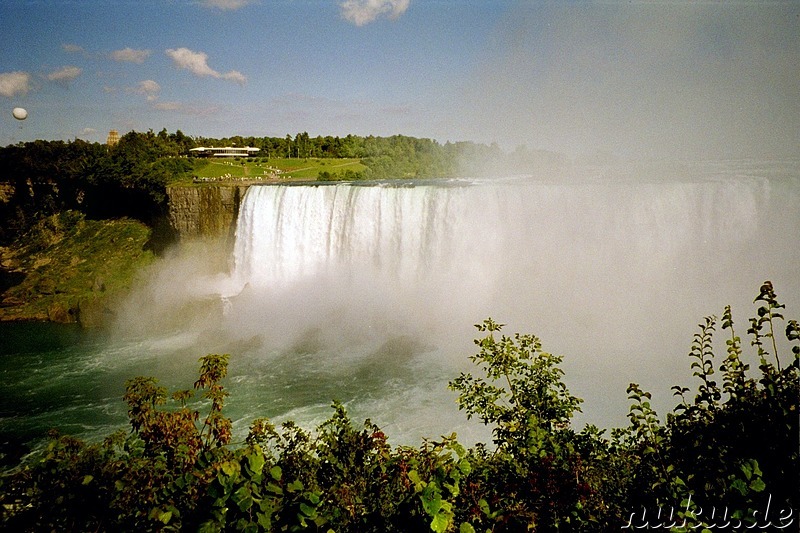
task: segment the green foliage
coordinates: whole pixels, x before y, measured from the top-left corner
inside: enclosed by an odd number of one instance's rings
[[[513,174],[547,171],[548,175],[566,166],[566,159],[561,155],[545,151],[520,148],[509,154],[505,153],[495,143],[490,146],[466,142],[440,144],[436,140],[398,135],[386,137],[349,135],[345,137],[321,136],[311,137],[306,131],[283,137],[247,137],[235,136],[221,139],[201,138],[194,139],[199,144],[221,146],[231,145],[256,147],[260,149],[261,160],[284,170],[292,177],[311,179],[319,175],[321,169],[315,168],[312,174],[304,173],[309,161],[353,160],[358,162],[357,166],[341,173],[322,168],[322,181],[340,179],[344,180],[365,179],[428,178],[456,177],[466,175],[472,176],[486,172],[497,173],[498,169]],[[200,176],[213,176],[213,172],[203,171]]]
[[[364,179],[364,175],[363,172],[347,169],[339,172],[319,171],[317,178],[318,181],[356,181]]]
[[[673,388],[682,402],[662,421],[651,405],[652,396],[635,383],[628,386],[630,425],[606,433],[592,426],[574,432],[569,422],[581,403],[562,383],[561,358],[543,351],[539,339],[530,335],[501,336],[502,325],[488,319],[479,325],[478,353],[471,357],[481,375],[462,374],[450,384],[462,409],[493,427],[494,447],[480,444],[468,450],[452,435],[414,447],[390,447],[385,434],[368,420],[356,427],[342,404],[333,402],[331,417],[310,433],[289,421],[277,428],[266,419],[255,419],[244,442],[232,443],[230,420],[223,416],[228,356],[212,354],[200,359],[200,374],[192,389],[169,393],[152,378],[138,377],[127,383],[125,396],[131,427],[94,445],[57,434],[37,455],[0,479],[4,529],[19,531],[57,530],[74,531],[102,530],[295,531],[380,532],[405,531],[604,531],[645,526],[647,513],[662,525],[668,513],[675,531],[711,530],[710,508],[723,512],[734,529],[757,527],[766,505],[779,509],[798,510],[798,418],[800,333],[794,319],[781,324],[783,307],[768,282],[755,300],[761,305],[751,327],[760,374],[751,377],[729,307],[723,312],[722,331],[729,330],[723,362],[715,369],[715,317],[705,318],[689,349],[690,368],[698,382],[697,391],[679,385]],[[788,365],[779,365],[775,333],[783,330],[795,359]],[[767,353],[764,339],[775,341]],[[722,388],[714,379],[721,372]]]
[[[462,374],[450,384],[450,388],[460,393],[458,399],[459,407],[467,412],[468,418],[477,415],[483,422],[494,426],[495,444],[517,456],[532,454],[542,456],[551,451],[548,447],[547,437],[567,428],[573,415],[578,410],[582,400],[571,395],[562,381],[563,371],[557,366],[563,358],[542,351],[540,341],[536,336],[516,334],[513,339],[503,335],[498,341],[493,334],[502,330],[502,325],[488,319],[475,327],[481,332],[488,332],[488,336],[475,341],[481,351],[469,359],[485,372],[486,378],[476,378],[469,374]]]
[[[469,498],[472,502],[469,520],[484,528],[537,529],[567,528],[580,529],[581,524],[595,521],[603,501],[596,497],[603,482],[586,459],[606,445],[595,428],[588,428],[579,436],[570,428],[570,421],[582,401],[571,395],[562,380],[563,372],[558,366],[563,358],[543,351],[539,339],[533,335],[495,336],[504,326],[488,319],[475,327],[487,336],[475,341],[481,350],[470,359],[483,371],[485,378],[463,373],[449,385],[459,393],[458,404],[470,417],[476,415],[486,424],[492,425],[496,449],[492,454],[480,449],[474,453],[475,472],[469,479]]]
[[[748,377],[749,364],[744,363],[740,339],[735,334],[731,310],[725,307],[721,329],[731,331],[725,344],[727,355],[719,367],[723,374],[722,390],[711,377],[715,374],[713,340],[716,318],[708,316],[700,326],[690,349],[691,367],[700,383],[693,401],[687,401],[688,388],[672,387],[682,400],[664,426],[644,412],[643,393],[633,386],[632,398],[637,402],[631,408],[635,441],[644,452],[641,456],[637,486],[649,491],[650,509],[662,504],[684,509],[684,513],[698,512],[704,502],[725,505],[730,514],[749,524],[754,523],[756,510],[763,509],[766,494],[778,508],[798,510],[800,495],[796,481],[800,475],[798,431],[798,400],[800,396],[800,374],[797,356],[790,366],[782,369],[778,359],[777,321],[784,318],[776,310],[785,307],[780,304],[770,282],[765,282],[755,302],[763,302],[751,322],[752,345],[757,347],[760,377]],[[785,335],[796,355],[797,338],[790,320]],[[764,339],[770,339],[776,364],[768,360],[771,354],[764,348]],[[702,515],[690,519],[689,523],[699,527],[707,525]],[[648,506],[643,498],[632,501],[632,506]]]
[[[129,132],[113,147],[77,140],[70,142],[41,140],[0,148],[0,181],[9,184],[14,192],[11,201],[0,205],[0,242],[10,242],[26,231],[41,218],[67,210],[79,211],[92,218],[116,218],[126,216],[149,222],[164,212],[166,206],[165,185],[182,178],[193,166],[183,155],[191,144],[191,140],[180,132],[169,134],[164,130],[158,134]]]
[[[274,157],[269,159],[248,159],[236,164],[229,158],[203,158],[191,159],[192,171],[187,173],[199,179],[193,180],[185,180],[177,185],[201,183],[217,183],[229,181],[259,181],[266,180],[295,181],[319,179],[323,181],[344,179],[348,180],[363,179],[363,172],[365,168],[360,159],[354,158],[309,158],[305,159]]]
[[[48,320],[56,322],[79,322],[86,326],[96,325],[105,318],[107,304],[129,289],[138,271],[155,260],[153,253],[145,248],[152,234],[150,229],[140,222],[128,219],[108,220],[88,220],[81,212],[69,210],[40,219],[8,248],[4,258],[15,271],[24,273],[18,283],[6,289],[0,297],[0,318],[24,320]]]

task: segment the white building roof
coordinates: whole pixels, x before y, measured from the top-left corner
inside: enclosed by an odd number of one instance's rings
[[[218,157],[222,157],[247,156],[261,150],[258,148],[246,146],[244,147],[199,147],[190,149],[190,152],[194,152],[200,154],[206,154]]]

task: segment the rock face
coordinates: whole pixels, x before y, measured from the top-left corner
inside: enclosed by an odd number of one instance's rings
[[[8,203],[13,197],[15,189],[13,185],[9,183],[0,183],[0,203]]]
[[[236,221],[241,203],[248,185],[221,185],[194,187],[184,186],[168,187],[167,192],[169,199],[169,215],[171,226],[177,233],[180,239],[187,239],[207,237],[216,238],[223,238],[232,243],[235,232]]]
[[[88,220],[80,213],[68,211],[41,219],[25,236],[9,247],[0,248],[0,321],[44,320],[63,323],[78,322],[87,327],[109,324],[118,302],[127,295],[141,269],[155,262],[154,253],[147,248],[153,230],[141,222],[130,219]]]

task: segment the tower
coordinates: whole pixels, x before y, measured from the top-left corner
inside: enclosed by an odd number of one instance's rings
[[[116,145],[119,141],[119,135],[117,131],[112,129],[109,132],[106,143],[109,147]]]

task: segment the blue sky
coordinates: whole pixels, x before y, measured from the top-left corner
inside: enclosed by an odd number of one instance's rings
[[[560,2],[452,0],[2,0],[0,12],[0,146],[38,138],[104,140],[108,130],[180,130],[191,136],[281,136],[306,131],[311,135],[409,135],[447,141],[496,142],[509,151],[520,145],[578,155],[606,152],[626,157],[728,158],[800,156],[800,2]],[[10,112],[16,106],[28,109],[28,119],[18,123]]]

